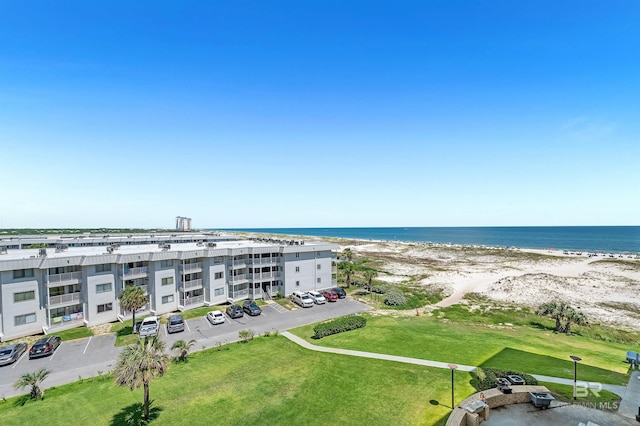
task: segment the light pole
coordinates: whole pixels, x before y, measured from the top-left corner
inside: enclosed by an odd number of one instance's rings
[[[579,357],[574,355],[569,356],[574,362],[574,381],[573,396],[574,402],[577,398],[577,362],[583,360]]]
[[[448,366],[451,370],[451,403],[452,411],[454,408],[454,373],[455,371],[458,367],[458,365],[450,363]]]

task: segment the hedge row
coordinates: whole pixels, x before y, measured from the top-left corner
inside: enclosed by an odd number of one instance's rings
[[[510,375],[517,375],[523,378],[527,385],[537,385],[538,381],[532,376],[525,373],[514,371],[506,371],[489,368],[477,368],[476,373],[477,381],[479,390],[487,390],[496,387],[498,383],[498,378],[506,378]]]
[[[317,339],[342,332],[364,327],[366,324],[366,319],[360,316],[351,315],[337,318],[330,321],[318,324],[314,328],[314,334],[313,338]]]

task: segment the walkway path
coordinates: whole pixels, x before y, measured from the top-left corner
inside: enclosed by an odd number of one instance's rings
[[[448,363],[415,358],[359,351],[346,349],[325,347],[314,345],[299,337],[286,331],[281,333],[285,337],[297,344],[307,349],[322,352],[354,356],[400,362],[437,368],[449,369]],[[628,386],[604,384],[602,384],[602,389],[612,392],[622,397],[622,401],[620,405],[619,414],[634,418],[640,402],[640,372],[634,372]],[[567,385],[573,385],[573,380],[571,379],[540,375],[531,375],[539,381]],[[477,366],[458,365],[458,370],[472,372],[476,370]],[[577,382],[584,384],[586,382]]]

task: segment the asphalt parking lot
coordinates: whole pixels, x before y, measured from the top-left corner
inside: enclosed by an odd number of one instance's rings
[[[231,319],[225,314],[225,324],[212,325],[204,316],[187,320],[184,332],[168,334],[165,323],[161,327],[159,335],[166,343],[168,349],[178,340],[196,340],[194,351],[213,347],[218,344],[230,343],[239,340],[238,335],[239,330],[251,329],[258,336],[267,332],[282,331],[332,318],[369,310],[368,306],[348,298],[333,303],[281,312],[269,305],[262,307],[262,314],[254,317],[245,314],[243,318]],[[107,335],[62,342],[54,354],[43,358],[28,359],[28,350],[16,363],[0,368],[0,397],[9,397],[25,393],[14,389],[13,384],[23,374],[45,368],[52,371],[44,383],[45,388],[55,386],[104,373],[112,369],[122,348],[114,346],[116,335]],[[211,310],[222,309],[212,305]]]

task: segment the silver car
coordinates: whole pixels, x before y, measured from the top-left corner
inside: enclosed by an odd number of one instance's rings
[[[27,349],[27,343],[23,342],[18,343],[0,347],[0,366],[7,365],[17,361],[20,357]]]

